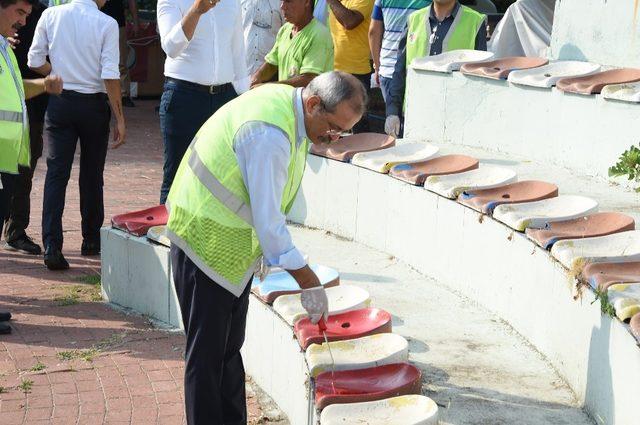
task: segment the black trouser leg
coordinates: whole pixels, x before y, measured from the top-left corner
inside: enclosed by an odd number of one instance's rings
[[[370,132],[370,128],[368,116],[368,111],[365,111],[361,119],[354,125],[353,130],[354,134],[366,132]],[[354,76],[363,84],[367,93],[371,92],[370,91],[371,79],[371,73],[365,74],[351,74]]]
[[[247,424],[244,368],[239,350],[243,344],[250,289],[250,283],[240,297],[236,297],[206,276],[185,254],[181,249],[174,245],[170,248],[174,282],[181,309],[186,338],[185,399],[187,421],[189,425],[234,425]]]
[[[32,188],[32,180],[38,159],[41,157],[43,148],[43,139],[42,135],[44,123],[36,121],[32,123],[30,120],[29,125],[31,159],[30,162],[30,167],[19,167],[19,173],[15,179],[15,184],[12,197],[10,202],[9,213],[5,226],[4,235],[7,242],[14,241],[21,238],[26,235],[26,230],[29,225],[30,219],[30,196]]]
[[[94,118],[90,120],[84,120],[78,123],[78,129],[81,149],[80,160],[79,185],[80,201],[81,223],[83,240],[96,243],[100,240],[99,232],[104,220],[103,175],[108,145],[109,127],[111,113],[107,101],[87,103],[86,107],[92,109],[85,112]]]
[[[9,215],[10,209],[10,205],[13,192],[14,184],[16,176],[11,174],[5,173],[0,173],[0,180],[2,188],[0,188],[0,228],[2,227],[6,220]]]

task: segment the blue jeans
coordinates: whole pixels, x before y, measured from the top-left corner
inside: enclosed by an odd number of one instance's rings
[[[381,89],[383,98],[386,104],[386,102],[389,96],[390,87],[392,79],[387,77],[379,76],[380,84]]]
[[[165,83],[160,105],[160,123],[164,147],[164,156],[163,179],[160,196],[160,203],[164,204],[179,165],[187,149],[198,130],[219,108],[238,95],[229,83],[220,93],[211,94],[196,87],[190,83],[181,83],[174,80],[169,80]]]

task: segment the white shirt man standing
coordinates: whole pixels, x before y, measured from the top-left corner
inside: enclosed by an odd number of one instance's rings
[[[277,34],[284,21],[280,9],[279,0],[241,0],[244,37],[248,73],[251,75],[264,63],[265,57],[271,50],[275,42]]]
[[[104,219],[103,188],[103,173],[108,144],[111,113],[115,115],[114,149],[125,141],[125,123],[122,108],[120,87],[118,26],[115,20],[99,11],[106,0],[73,0],[73,2],[45,10],[36,28],[33,42],[28,55],[28,66],[44,76],[54,72],[64,80],[62,95],[50,99],[45,119],[45,130],[47,137],[47,172],[45,181],[42,228],[45,250],[44,263],[51,270],[67,269],[69,265],[62,254],[63,235],[62,222],[66,190],[78,139],[81,147],[79,186],[83,241],[81,255],[98,255],[100,251],[99,231]]]
[[[227,102],[248,89],[249,83],[242,30],[242,18],[239,1],[233,0],[158,0],[157,18],[162,47],[167,55],[164,72],[166,80],[160,106],[160,122],[164,146],[164,172],[160,198],[160,203],[164,204],[179,164],[186,150],[196,133],[208,118]]]

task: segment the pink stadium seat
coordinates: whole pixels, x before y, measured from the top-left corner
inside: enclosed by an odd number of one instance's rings
[[[428,160],[409,164],[400,164],[393,166],[388,175],[411,184],[420,186],[424,185],[427,177],[437,175],[455,174],[479,168],[478,167],[479,163],[478,159],[463,155],[445,155]]]
[[[560,90],[568,92],[586,95],[597,94],[601,93],[603,87],[607,85],[628,83],[640,81],[640,69],[630,68],[623,68],[621,69],[615,69],[597,73],[583,77],[567,78],[562,79],[557,82],[556,87]]]
[[[464,74],[481,77],[500,80],[507,79],[508,75],[513,71],[539,67],[547,64],[548,60],[543,58],[533,57],[507,57],[499,59],[485,62],[466,63],[461,68],[461,72]]]
[[[349,162],[356,153],[373,151],[387,148],[395,146],[395,138],[385,134],[373,133],[360,133],[342,138],[335,142],[327,144],[312,144],[310,151],[312,154],[344,162]]]
[[[630,261],[632,262],[614,263],[591,263],[586,265],[583,269],[581,275],[582,279],[590,284],[594,289],[605,290],[610,286],[617,283],[627,283],[640,282],[640,261]]]
[[[168,220],[168,213],[164,205],[161,205],[150,208],[114,216],[111,220],[112,226],[119,229],[138,236],[145,236],[149,228],[155,226],[166,225]]]
[[[558,196],[558,189],[556,185],[547,182],[530,180],[513,183],[490,189],[475,190],[463,192],[458,198],[459,202],[485,214],[491,214],[496,206],[503,204],[508,204],[537,201],[544,199],[552,198]]]

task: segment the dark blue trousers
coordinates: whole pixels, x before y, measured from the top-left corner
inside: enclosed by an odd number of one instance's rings
[[[238,95],[230,84],[226,85],[217,93],[211,94],[194,83],[182,82],[172,79],[167,79],[161,99],[159,114],[164,147],[164,156],[163,179],[159,203],[164,204],[179,165],[187,149],[200,127],[222,106]]]
[[[247,421],[245,385],[245,373],[240,350],[244,342],[246,322],[251,284],[247,283],[246,288],[240,297],[236,297],[207,276],[192,262],[180,248],[171,245],[171,260],[174,283],[181,310],[186,337],[185,370],[185,400],[187,425],[245,425]]]
[[[66,190],[75,154],[76,146],[80,140],[80,167],[79,180],[81,223],[83,239],[90,242],[98,242],[100,238],[99,231],[104,219],[103,184],[103,173],[108,144],[110,118],[111,114],[106,95],[86,95],[65,91],[59,96],[54,96],[50,98],[45,118],[45,130],[47,137],[47,170],[44,189],[42,226],[43,243],[45,247],[52,246],[62,250],[63,240],[63,232],[62,219],[65,203]]]

